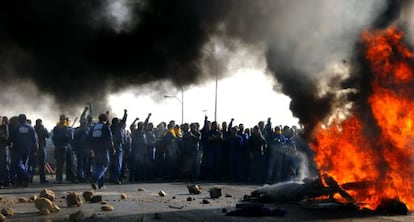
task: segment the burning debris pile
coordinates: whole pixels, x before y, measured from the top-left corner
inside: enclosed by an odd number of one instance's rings
[[[376,184],[370,181],[352,182],[343,184],[339,184],[335,179],[325,174],[320,178],[313,180],[305,180],[304,183],[287,182],[283,183],[278,183],[260,188],[253,191],[251,194],[244,197],[244,201],[276,203],[280,203],[295,202],[306,208],[342,208],[358,210],[363,210],[383,215],[406,215],[408,212],[407,206],[398,199],[385,198],[381,200],[380,204],[373,210],[364,208],[366,203],[357,202],[351,194],[354,191],[366,191]]]
[[[361,68],[363,78],[362,85],[366,80],[365,91],[361,93],[359,105],[355,107],[347,118],[338,118],[324,127],[317,128],[313,133],[314,137],[311,146],[315,153],[315,160],[321,173],[330,175],[340,184],[352,182],[373,181],[373,185],[364,189],[348,191],[357,203],[364,203],[365,208],[376,209],[383,201],[388,199],[399,200],[406,204],[409,210],[414,209],[414,198],[413,194],[414,172],[411,159],[414,153],[412,142],[414,138],[414,102],[413,97],[414,93],[413,54],[403,40],[404,34],[394,26],[382,31],[367,31],[362,34]]]
[[[409,46],[403,31],[405,27],[396,25],[380,29],[373,29],[362,32],[360,40],[356,48],[357,56],[351,63],[351,76],[343,82],[343,89],[357,89],[346,96],[347,103],[346,112],[341,112],[337,115],[323,117],[316,115],[311,119],[319,123],[314,125],[304,125],[308,133],[311,149],[316,153],[314,158],[319,172],[320,178],[313,181],[308,181],[304,183],[280,183],[255,190],[248,199],[252,199],[279,202],[298,202],[306,200],[317,202],[322,199],[327,200],[347,206],[353,206],[360,210],[365,209],[382,214],[407,214],[408,210],[414,210],[414,169],[412,159],[414,155],[413,143],[414,139],[414,76],[414,55]]]

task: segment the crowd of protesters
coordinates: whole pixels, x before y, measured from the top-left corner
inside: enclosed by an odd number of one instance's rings
[[[45,170],[46,160],[46,146],[48,138],[52,140],[54,148],[56,183],[63,183],[64,174],[66,182],[73,183],[89,182],[94,189],[103,188],[105,182],[118,184],[156,179],[194,181],[198,180],[244,182],[269,183],[291,180],[300,174],[301,156],[311,161],[312,153],[307,145],[300,137],[300,130],[295,127],[281,126],[272,127],[271,119],[261,121],[253,128],[245,128],[243,124],[234,125],[234,120],[220,124],[205,117],[202,127],[199,123],[186,123],[179,125],[174,121],[162,122],[155,126],[150,121],[150,113],[143,122],[136,118],[128,128],[126,124],[128,110],[124,110],[122,119],[116,118],[108,119],[108,113],[100,114],[97,122],[93,121],[90,108],[86,107],[80,116],[80,127],[72,128],[69,124],[69,119],[63,114],[59,117],[59,121],[50,133],[43,125],[41,120],[37,118],[34,128],[24,114],[12,118],[0,117],[0,184],[2,188],[12,185],[13,187],[28,186],[33,180],[34,170],[38,169],[40,183],[48,183]],[[311,162],[304,167],[308,170],[314,167]]]

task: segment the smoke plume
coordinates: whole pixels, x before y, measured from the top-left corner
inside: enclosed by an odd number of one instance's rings
[[[254,0],[208,0],[127,0],[105,1],[93,0],[80,2],[69,0],[53,1],[16,0],[4,2],[0,10],[0,77],[12,85],[17,85],[22,81],[31,81],[42,92],[53,97],[61,109],[85,103],[90,100],[102,100],[109,94],[131,86],[167,80],[180,87],[199,83],[214,76],[208,73],[225,72],[226,61],[210,62],[206,59],[211,53],[218,54],[208,46],[218,41],[230,43],[220,47],[256,49],[266,62],[269,73],[275,77],[279,85],[274,87],[291,98],[291,111],[309,129],[331,112],[337,98],[336,91],[345,85],[338,84],[346,73],[332,67],[346,68],[353,52],[352,47],[362,30],[374,24],[379,27],[387,25],[390,19],[399,16],[398,10],[391,10],[400,6],[402,2],[369,0],[334,1],[324,0],[310,1]]]

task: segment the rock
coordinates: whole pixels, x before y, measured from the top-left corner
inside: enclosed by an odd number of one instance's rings
[[[39,197],[43,197],[48,199],[53,202],[54,201],[56,196],[54,192],[48,189],[44,189],[40,192]]]
[[[188,190],[190,194],[201,194],[202,192],[202,187],[201,189],[200,185],[196,184],[190,184],[192,185],[187,185]]]
[[[82,205],[82,201],[79,193],[71,192],[66,196],[66,198],[67,206],[70,207],[74,206],[78,206]]]
[[[39,197],[34,201],[35,203],[35,207],[39,210],[42,215],[47,215],[51,213],[52,212],[57,212],[61,209],[58,206],[48,199],[44,197]]]
[[[111,205],[105,205],[101,207],[101,210],[104,211],[113,211],[114,207]]]
[[[211,202],[206,199],[203,199],[202,202],[204,204],[209,204]]]
[[[7,221],[7,217],[2,214],[0,214],[0,222],[6,222]]]
[[[212,199],[219,198],[221,195],[222,197],[222,188],[216,187],[214,187],[209,190],[210,196]]]
[[[121,199],[125,200],[126,198],[127,200],[127,196],[128,197],[126,193],[122,193],[121,195]]]
[[[83,211],[81,210],[78,211],[69,215],[69,221],[72,222],[81,222],[85,220],[85,215]]]
[[[158,194],[159,194],[159,196],[163,197],[167,195],[165,191],[161,190]]]
[[[101,204],[103,205],[107,204],[107,201],[102,201]]]
[[[173,195],[172,199],[176,199],[175,195],[174,197]]]
[[[138,191],[141,192],[146,191],[142,188],[138,188],[137,192]]]
[[[82,195],[86,202],[87,201],[91,201],[92,197],[93,197],[94,193],[93,191],[84,191]]]
[[[187,200],[188,201],[192,201],[193,200],[192,197],[188,197]]]
[[[30,197],[29,200],[33,202],[34,201],[38,198],[37,195],[34,195]]]
[[[90,201],[92,203],[98,203],[102,202],[102,196],[100,195],[94,195]]]
[[[23,197],[19,197],[18,200],[19,203],[25,203],[28,201]]]
[[[1,210],[1,214],[5,216],[11,216],[15,214],[14,210],[11,208],[4,208]]]
[[[233,196],[231,195],[227,193],[226,192],[225,197],[229,198]]]
[[[184,207],[184,205],[171,204],[170,203],[169,208],[178,209],[183,209]]]

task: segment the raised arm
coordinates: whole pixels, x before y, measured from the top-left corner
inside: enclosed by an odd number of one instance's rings
[[[130,126],[130,128],[131,134],[135,128],[135,123],[139,120],[138,116],[132,123]]]
[[[144,125],[144,129],[147,129],[148,127],[149,120],[152,114],[150,112],[145,120]]]
[[[123,125],[125,125],[127,120],[127,109],[124,109],[124,113],[123,118],[122,118],[120,123]]]

